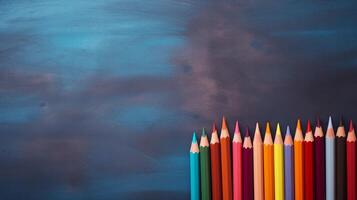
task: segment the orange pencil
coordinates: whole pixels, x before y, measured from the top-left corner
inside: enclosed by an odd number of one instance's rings
[[[297,125],[294,140],[294,165],[295,185],[295,200],[304,200],[304,189],[303,191],[304,183],[304,173],[303,168],[304,170],[303,155],[303,142],[304,140],[301,127],[301,122],[298,118]]]
[[[274,200],[274,155],[273,142],[269,122],[267,122],[266,125],[266,129],[265,134],[263,147],[264,161],[264,190],[265,200]]]
[[[220,138],[221,146],[221,159],[222,179],[222,188],[223,200],[232,200],[233,195],[232,194],[232,172],[231,151],[231,143],[229,133],[227,126],[225,117],[223,117],[222,122],[222,126]]]
[[[254,186],[254,198],[258,200],[263,200],[264,198],[264,190],[263,171],[263,145],[261,135],[259,128],[259,124],[257,123],[256,122],[255,136],[254,134],[253,143],[253,166]]]

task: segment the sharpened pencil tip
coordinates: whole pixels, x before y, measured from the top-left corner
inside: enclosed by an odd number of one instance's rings
[[[216,132],[217,131],[216,124],[214,121],[212,127],[212,132]]]
[[[239,131],[239,124],[238,119],[235,124],[235,133],[238,133]]]
[[[342,115],[340,118],[339,125],[340,126],[344,126],[343,119]]]
[[[259,131],[259,124],[260,123],[256,122],[255,132]]]
[[[332,119],[332,118],[333,117],[329,116],[328,126],[328,130],[329,128],[333,128]]]
[[[250,128],[246,127],[245,137],[250,137],[249,130],[249,129]]]
[[[301,120],[299,119],[298,118],[297,125],[296,129],[298,130],[302,130],[301,124]]]
[[[266,132],[267,134],[271,134],[270,124],[268,121],[266,124]]]
[[[223,116],[222,121],[222,129],[229,129],[227,127],[226,120],[225,116]]]
[[[320,119],[321,118],[317,117],[317,125],[315,126],[320,127],[321,127],[321,124]]]
[[[353,122],[354,121],[350,120],[349,125],[349,131],[353,131],[354,129]]]
[[[197,143],[196,132],[196,131],[193,132],[192,143]]]
[[[307,128],[306,132],[312,132],[311,125],[311,123],[309,119],[307,123]]]
[[[280,125],[281,124],[277,123],[276,135],[281,135]]]
[[[205,128],[202,128],[202,136],[206,136]]]
[[[290,127],[288,126],[287,125],[286,134],[287,135],[291,135],[290,131]]]

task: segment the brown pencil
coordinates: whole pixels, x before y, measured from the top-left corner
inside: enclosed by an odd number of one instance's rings
[[[340,123],[336,133],[336,190],[335,199],[338,200],[346,199],[346,148],[346,137],[344,125],[342,119],[340,119]]]

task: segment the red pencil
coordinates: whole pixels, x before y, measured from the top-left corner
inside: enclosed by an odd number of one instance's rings
[[[220,200],[222,199],[221,180],[221,168],[220,149],[220,145],[217,130],[215,124],[213,124],[211,139],[210,144],[211,167],[212,195],[212,200]]]
[[[314,200],[314,140],[311,128],[310,121],[309,119],[308,121],[307,128],[305,136],[304,145],[304,153],[305,157],[304,164],[304,176],[305,184],[304,182],[305,188],[305,196],[304,200]]]
[[[243,145],[242,153],[243,163],[242,169],[243,183],[243,200],[253,200],[253,152],[251,139],[250,137],[248,128],[247,127]]]
[[[319,119],[317,119],[317,124],[315,130],[314,137],[315,149],[314,147],[315,159],[315,169],[314,167],[315,173],[315,192],[316,192],[315,196],[315,200],[326,200],[325,189],[326,184],[325,179],[325,140],[322,128]]]
[[[352,121],[351,119],[349,127],[349,130],[346,143],[347,167],[347,199],[350,200],[355,200],[357,199],[356,192],[356,144],[356,137],[355,132]]]

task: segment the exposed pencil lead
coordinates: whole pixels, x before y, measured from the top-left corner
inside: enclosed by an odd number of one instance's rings
[[[214,121],[212,127],[212,132],[216,132],[217,131],[216,124]]]
[[[306,132],[311,132],[312,131],[311,126],[310,120],[308,120],[307,124],[307,128]]]
[[[329,115],[328,128],[333,128],[332,119],[331,115],[330,117]]]
[[[340,118],[339,125],[340,126],[344,126],[343,119],[342,115]]]
[[[280,124],[279,123],[277,124],[276,135],[281,135]]]
[[[202,131],[202,136],[206,136],[205,128],[203,128]]]
[[[320,127],[321,127],[321,124],[320,119],[321,118],[317,117],[317,125],[315,126]]]
[[[238,133],[239,131],[239,126],[238,119],[235,124],[235,133]]]
[[[349,131],[353,131],[354,129],[353,122],[354,121],[350,120],[349,125]]]
[[[260,123],[256,122],[255,132],[260,131],[259,128],[259,124]]]
[[[197,143],[196,132],[196,131],[193,132],[192,143]]]
[[[286,134],[287,135],[291,135],[290,131],[290,127],[288,126],[287,125]]]
[[[302,130],[300,117],[297,122],[297,126],[296,129],[298,130]]]
[[[270,124],[268,121],[266,124],[266,133],[271,134]]]
[[[225,116],[223,116],[222,121],[222,129],[229,129],[227,127],[226,120]]]
[[[246,128],[245,137],[250,137],[249,132],[249,128],[248,127]]]

